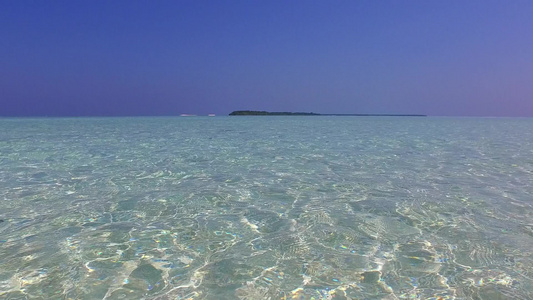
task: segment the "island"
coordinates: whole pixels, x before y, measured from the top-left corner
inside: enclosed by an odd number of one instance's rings
[[[304,112],[276,112],[258,111],[242,110],[234,111],[229,114],[231,116],[388,116],[399,117],[397,116],[406,117],[425,117],[428,115],[418,114],[321,114],[309,112],[310,113]]]
[[[278,112],[256,111],[244,110],[242,111],[234,111],[229,114],[231,116],[311,116],[320,115],[315,113],[297,112]]]

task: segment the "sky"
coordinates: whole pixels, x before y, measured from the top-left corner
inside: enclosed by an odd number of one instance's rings
[[[494,116],[533,117],[533,1],[527,0],[447,0],[400,1],[370,0],[331,1],[307,0],[262,1],[252,0],[147,0],[56,0],[52,1],[2,0],[0,4],[0,116],[113,116],[207,114],[225,115],[235,110],[254,110],[333,113],[425,114],[435,116]]]

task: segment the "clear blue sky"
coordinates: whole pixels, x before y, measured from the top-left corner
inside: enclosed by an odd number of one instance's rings
[[[144,1],[126,0],[48,1],[4,0],[0,2],[0,116],[175,115],[182,113],[201,114],[224,114],[240,109],[329,113],[411,113],[460,116],[533,116],[533,0],[375,1],[253,1],[202,1]]]

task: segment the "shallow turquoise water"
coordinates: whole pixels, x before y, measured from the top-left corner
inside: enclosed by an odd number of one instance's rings
[[[0,298],[23,299],[438,299],[533,299],[533,119],[326,117],[196,117],[180,118],[0,119],[0,220]]]

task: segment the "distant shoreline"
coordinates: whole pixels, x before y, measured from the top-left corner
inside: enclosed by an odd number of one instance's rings
[[[427,117],[427,115],[417,114],[324,114],[301,112],[278,112],[256,111],[243,110],[241,111],[234,111],[229,114],[229,116],[375,116],[408,117]]]

